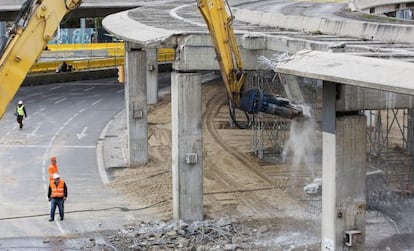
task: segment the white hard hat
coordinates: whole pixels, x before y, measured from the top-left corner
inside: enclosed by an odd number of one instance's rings
[[[23,102],[24,101],[20,100],[19,99],[18,104],[23,104]]]
[[[61,178],[60,177],[58,173],[54,173],[53,175],[53,179]]]

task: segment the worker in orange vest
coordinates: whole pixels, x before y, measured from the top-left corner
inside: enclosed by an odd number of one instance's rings
[[[49,221],[54,221],[55,212],[56,210],[56,206],[57,206],[59,210],[60,220],[63,221],[64,217],[64,201],[66,200],[68,193],[66,184],[63,179],[60,178],[59,174],[55,173],[53,176],[54,180],[50,183],[48,191],[48,199],[51,203],[50,216]]]
[[[49,177],[49,181],[50,183],[54,180],[53,177],[54,174],[59,172],[56,160],[56,157],[54,156],[50,158],[50,162],[51,162],[48,168]]]

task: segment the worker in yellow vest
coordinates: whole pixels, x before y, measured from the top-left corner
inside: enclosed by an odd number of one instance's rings
[[[64,201],[66,200],[68,193],[66,184],[63,179],[60,178],[59,174],[56,173],[53,175],[54,181],[50,183],[48,191],[48,198],[51,203],[50,216],[49,221],[54,221],[55,212],[56,210],[56,206],[57,206],[59,210],[60,220],[63,221],[64,217]]]
[[[18,100],[18,104],[16,108],[16,113],[15,113],[17,116],[17,122],[19,125],[21,130],[23,127],[23,116],[26,117],[27,117],[27,115],[25,107],[22,100],[20,100],[19,102]]]

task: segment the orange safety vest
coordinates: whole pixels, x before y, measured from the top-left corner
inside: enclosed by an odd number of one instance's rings
[[[51,188],[51,198],[63,198],[64,196],[64,183],[63,179],[60,179],[58,185],[56,186],[55,182],[51,182],[50,186]]]
[[[53,182],[54,178],[53,180],[53,174],[58,173],[58,166],[56,165],[51,164],[48,169],[49,177],[50,182]]]

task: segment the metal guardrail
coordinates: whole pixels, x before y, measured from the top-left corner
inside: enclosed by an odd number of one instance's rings
[[[102,43],[80,44],[49,44],[45,50],[52,52],[56,52],[55,61],[49,54],[47,62],[42,62],[40,61],[34,64],[31,68],[30,73],[36,73],[56,71],[60,64],[64,61],[70,66],[72,71],[78,71],[92,69],[104,68],[122,66],[124,65],[124,42],[118,43]],[[157,52],[157,60],[159,64],[165,64],[170,63],[174,60],[175,54],[175,50],[171,48],[159,48]],[[101,57],[91,57],[88,55],[94,55],[93,51],[106,51],[105,56]],[[84,59],[78,59],[73,55],[79,55],[84,54]],[[61,57],[56,55],[59,53],[67,56]]]

